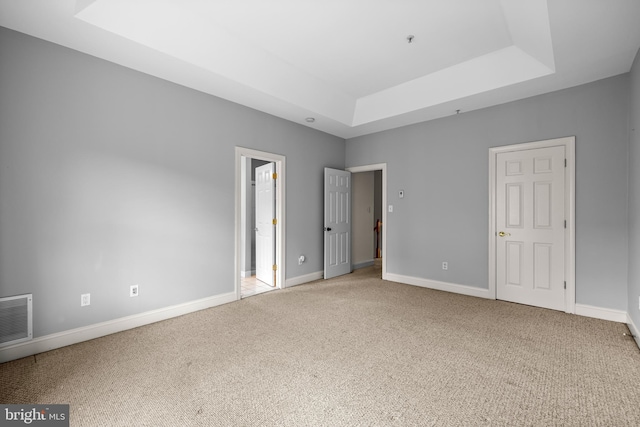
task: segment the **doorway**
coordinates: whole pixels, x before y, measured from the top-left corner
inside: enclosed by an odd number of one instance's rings
[[[236,147],[236,236],[235,285],[237,300],[284,287],[284,264],[285,244],[284,235],[285,213],[285,156],[240,147]]]
[[[382,279],[386,279],[386,263],[387,255],[386,235],[387,205],[386,164],[375,164],[348,168],[346,170],[352,173],[353,190],[352,227],[352,257],[354,270],[360,268],[372,266],[380,269]]]
[[[575,137],[556,139],[494,148],[490,149],[490,172],[489,281],[490,291],[497,299],[575,313],[575,193],[574,189],[575,151]]]
[[[353,270],[374,266],[381,268],[382,256],[382,170],[352,173],[352,250]]]

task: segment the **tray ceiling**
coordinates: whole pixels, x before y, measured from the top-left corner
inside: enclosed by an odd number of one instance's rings
[[[57,43],[98,57],[308,126],[346,138],[360,135],[494,105],[627,72],[640,45],[640,2],[631,0],[327,0],[219,0],[215,1],[179,0],[0,0],[0,25]],[[308,117],[316,118],[312,124],[304,120]]]

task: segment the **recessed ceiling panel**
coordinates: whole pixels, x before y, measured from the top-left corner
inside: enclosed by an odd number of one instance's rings
[[[320,2],[312,0],[284,0],[274,1],[252,0],[223,0],[202,4],[211,20],[239,38],[272,54],[300,70],[326,81],[340,90],[357,98],[374,93],[511,45],[513,41],[499,0],[332,0]],[[407,39],[408,35],[413,35],[412,44]]]

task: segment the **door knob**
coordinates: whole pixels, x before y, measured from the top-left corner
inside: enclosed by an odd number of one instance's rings
[[[333,230],[329,227],[325,227],[324,230],[326,231],[330,231]]]
[[[498,234],[500,237],[511,236],[511,233],[508,233],[501,231]]]

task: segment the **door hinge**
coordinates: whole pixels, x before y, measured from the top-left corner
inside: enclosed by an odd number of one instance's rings
[[[277,266],[275,263],[273,266],[273,271],[277,271]]]
[[[568,221],[564,220],[564,227],[566,230],[567,226],[567,222]]]
[[[272,175],[272,177],[275,181],[276,180],[278,176],[277,173],[274,172]]]
[[[566,281],[564,281],[564,289],[566,289]]]
[[[565,157],[564,162],[564,166],[567,167],[567,160]]]
[[[273,225],[277,225],[277,220],[275,217],[272,221]]]

